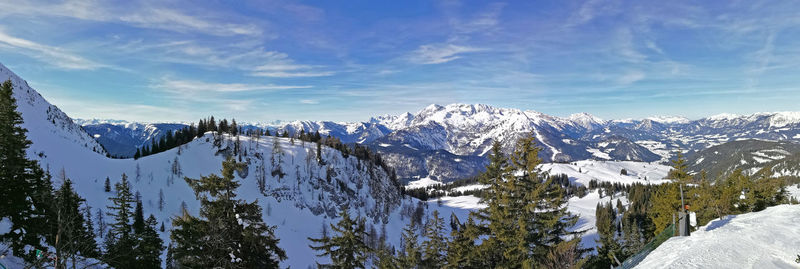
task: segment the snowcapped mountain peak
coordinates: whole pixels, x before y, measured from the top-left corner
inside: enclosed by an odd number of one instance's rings
[[[689,119],[681,116],[652,116],[654,117],[649,117],[644,119],[647,120],[664,124],[683,124],[688,123],[691,121]]]
[[[735,119],[741,117],[740,115],[729,113],[722,113],[714,115],[713,115],[706,118],[706,119],[711,120],[730,120]]]
[[[408,112],[398,115],[391,115],[387,114],[375,117],[370,118],[369,123],[381,124],[387,127],[392,130],[400,129],[409,125],[415,116]]]
[[[579,113],[571,114],[567,119],[577,125],[588,129],[592,129],[597,126],[602,125],[606,123],[606,121],[600,118],[595,116],[588,113],[583,112]]]
[[[790,112],[775,112],[770,118],[770,127],[783,127],[790,124],[795,124],[800,123],[800,112]]]

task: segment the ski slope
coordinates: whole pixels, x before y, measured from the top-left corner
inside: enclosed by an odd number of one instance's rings
[[[688,237],[674,237],[669,239],[646,257],[636,268],[800,268],[800,264],[794,262],[800,250],[800,205],[780,205],[768,208],[762,211],[738,215],[733,215],[711,221],[708,225],[699,228]]]

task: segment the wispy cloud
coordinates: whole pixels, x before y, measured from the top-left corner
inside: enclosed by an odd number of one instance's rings
[[[209,11],[197,12],[198,14],[191,14],[174,9],[145,3],[132,2],[123,4],[110,4],[99,1],[68,0],[56,4],[36,1],[8,2],[0,3],[0,9],[7,15],[48,16],[70,18],[84,20],[123,23],[135,27],[183,32],[193,32],[221,36],[243,35],[250,36],[259,36],[263,34],[263,30],[254,23],[245,22],[241,23],[231,22],[221,19],[222,16]]]
[[[279,85],[269,84],[264,85],[258,84],[226,83],[214,83],[191,80],[179,80],[164,78],[162,80],[152,86],[153,88],[167,91],[175,93],[189,94],[206,93],[227,93],[234,92],[273,91],[297,89],[304,89],[311,88],[311,86]]]
[[[51,64],[58,67],[68,69],[91,70],[108,66],[92,61],[80,56],[56,47],[45,45],[33,41],[9,35],[0,27],[0,48],[4,46],[12,49],[15,51],[37,59],[45,63]]]
[[[313,77],[330,76],[334,74],[334,72],[328,71],[315,71],[316,67],[308,65],[295,64],[288,60],[288,57],[284,57],[274,64],[268,64],[255,67],[250,74],[252,76],[281,78],[304,77]]]
[[[641,80],[645,78],[645,74],[643,72],[639,71],[629,71],[623,75],[618,79],[618,83],[622,85],[628,85],[636,82]]]
[[[439,64],[449,62],[461,58],[462,54],[482,51],[483,49],[479,48],[449,44],[429,44],[425,45],[422,45],[409,56],[409,61],[413,63],[422,64]]]
[[[299,102],[302,104],[319,104],[319,101],[318,100],[306,99],[301,99]]]
[[[316,77],[332,76],[336,72],[325,70],[325,66],[301,64],[297,63],[285,53],[266,49],[257,43],[247,42],[239,42],[222,45],[206,44],[188,40],[179,40],[177,41],[168,41],[157,44],[143,44],[139,42],[130,42],[115,46],[118,48],[141,54],[146,58],[152,61],[195,65],[209,67],[215,69],[227,69],[234,68],[243,71],[245,75],[257,77],[285,78]]]

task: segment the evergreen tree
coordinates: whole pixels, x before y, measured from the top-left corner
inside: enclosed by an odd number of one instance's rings
[[[135,201],[131,192],[127,176],[123,173],[121,181],[115,184],[116,196],[108,198],[113,203],[108,208],[108,215],[112,217],[111,229],[109,233],[106,237],[106,253],[103,259],[110,265],[117,268],[135,268],[136,264],[136,257],[132,250],[136,245],[136,239],[132,233],[131,223],[131,218],[133,214],[133,204]]]
[[[668,174],[668,178],[672,179],[673,182],[661,185],[655,188],[654,194],[652,196],[652,206],[648,213],[654,224],[656,229],[654,231],[655,234],[659,233],[672,223],[673,214],[676,214],[681,207],[681,195],[680,193],[681,185],[688,183],[692,179],[688,173],[688,169],[682,154],[678,153],[677,158],[672,161],[673,167]],[[692,198],[685,195],[684,203],[690,203]]]
[[[49,245],[55,249],[55,259],[53,262],[54,268],[67,268],[68,263],[75,264],[77,261],[85,259],[85,257],[97,257],[99,253],[91,226],[91,219],[87,219],[80,209],[80,204],[85,201],[73,190],[71,180],[65,178],[63,184],[55,193],[55,198],[52,205],[54,214],[52,231],[47,241]]]
[[[479,247],[479,251],[487,256],[484,259],[489,267],[528,268],[536,267],[553,262],[549,257],[551,253],[557,252],[555,256],[560,259],[568,255],[561,252],[570,250],[563,238],[578,238],[581,231],[573,232],[567,230],[577,222],[577,216],[572,215],[567,211],[565,190],[556,177],[551,177],[540,172],[537,166],[542,162],[538,156],[539,148],[535,146],[534,137],[528,137],[520,140],[510,158],[503,158],[499,144],[493,145],[492,152],[487,170],[480,178],[481,183],[489,185],[488,193],[481,198],[488,207],[479,211],[477,215],[484,225],[480,229],[487,237]],[[573,263],[578,263],[581,255],[572,255]],[[558,263],[568,265],[559,259]]]
[[[323,252],[317,255],[321,257],[328,256],[331,260],[331,264],[324,265],[318,264],[319,267],[326,268],[365,268],[365,263],[367,258],[367,254],[371,251],[365,240],[367,235],[365,224],[366,221],[364,217],[351,218],[348,208],[344,207],[340,213],[342,219],[335,225],[330,225],[334,235],[329,237],[315,238],[307,238],[316,245],[309,245],[314,250]]]
[[[172,249],[175,262],[181,266],[192,268],[277,268],[280,261],[286,258],[284,251],[277,246],[279,239],[275,238],[274,227],[264,224],[261,213],[261,208],[256,201],[249,203],[236,198],[235,190],[241,185],[234,179],[234,170],[241,169],[242,165],[230,158],[223,162],[222,177],[214,174],[197,179],[185,178],[186,182],[192,187],[201,204],[199,217],[190,216],[184,209],[183,216],[173,219],[173,230],[171,235],[174,245]]]
[[[485,268],[481,254],[476,251],[477,247],[475,243],[479,236],[480,232],[471,215],[463,226],[460,225],[451,230],[451,240],[448,244],[447,257],[447,264],[444,268]]]
[[[413,218],[406,227],[404,227],[402,235],[403,246],[399,254],[398,260],[400,266],[398,267],[407,269],[416,268],[421,265],[422,261],[422,254],[421,249],[417,240],[417,230],[416,223]]]
[[[157,219],[152,215],[150,215],[145,222],[141,232],[137,233],[138,241],[137,247],[135,249],[137,256],[136,260],[137,264],[137,268],[161,268],[161,253],[164,249],[163,242],[160,238],[156,230]]]
[[[144,219],[143,214],[144,216],[141,200],[137,198],[134,200],[136,200],[135,205],[136,203],[134,214],[132,228],[134,232],[138,234],[143,232],[145,227]]]
[[[600,260],[593,262],[593,266],[603,268],[615,265],[614,259],[623,259],[622,255],[621,248],[614,235],[615,219],[615,215],[609,200],[607,204],[598,203],[596,209],[596,226],[598,233],[597,245],[598,259]]]
[[[426,268],[441,268],[445,263],[445,259],[447,244],[447,240],[444,234],[444,220],[440,217],[438,211],[434,210],[432,216],[425,227],[424,236],[428,239],[422,243],[423,255],[422,265]]]
[[[107,192],[111,192],[111,189],[110,180],[108,176],[105,181],[104,187],[104,191]]]
[[[17,107],[15,98],[13,96],[13,85],[9,79],[0,85],[0,192],[4,196],[0,201],[0,219],[8,218],[11,224],[8,231],[20,231],[0,234],[0,242],[9,243],[14,254],[23,257],[27,261],[33,261],[33,248],[28,248],[26,253],[26,245],[43,250],[41,243],[49,231],[48,217],[48,205],[52,200],[52,186],[48,178],[36,161],[27,159],[26,152],[31,143],[26,136],[27,130],[21,127],[23,120],[20,113],[16,111]]]

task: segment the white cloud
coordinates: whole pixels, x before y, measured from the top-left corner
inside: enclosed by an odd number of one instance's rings
[[[645,78],[645,74],[643,72],[639,71],[630,71],[621,76],[617,81],[619,84],[624,85],[628,85],[636,82],[641,80]]]
[[[307,99],[303,99],[299,101],[300,103],[305,104],[319,104],[319,101],[315,100]]]
[[[429,44],[421,46],[410,55],[409,59],[412,63],[425,64],[439,64],[449,62],[461,58],[460,54],[482,51],[483,49],[472,47],[455,45],[453,44]]]
[[[113,22],[128,24],[135,27],[166,30],[178,32],[194,32],[220,36],[231,36],[235,35],[258,36],[263,34],[263,30],[254,23],[236,23],[224,22],[223,18],[230,18],[230,16],[219,15],[212,12],[205,12],[201,14],[189,14],[173,9],[145,4],[132,3],[112,5],[97,1],[68,0],[57,4],[43,3],[34,1],[8,2],[0,3],[0,10],[3,10],[5,16],[14,14],[34,17],[43,16],[61,17],[92,21]]]
[[[228,83],[212,83],[193,80],[177,80],[164,78],[158,83],[152,86],[154,88],[176,93],[192,94],[199,93],[221,93],[238,92],[261,91],[272,91],[298,89],[312,88],[309,86],[280,85],[268,84],[264,85],[256,84]]]
[[[97,63],[82,57],[68,52],[62,49],[41,44],[28,40],[12,36],[0,29],[0,47],[4,46],[14,49],[14,51],[21,53],[61,68],[91,70],[107,66]]]

